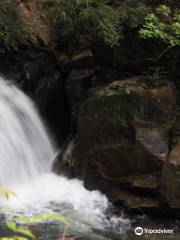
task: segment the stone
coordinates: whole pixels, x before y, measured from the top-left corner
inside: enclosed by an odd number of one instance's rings
[[[56,40],[55,37],[55,28],[53,23],[51,22],[42,6],[42,5],[35,1],[30,1],[14,0],[17,2],[21,19],[25,32],[27,32],[29,38],[32,42],[41,43],[46,46],[52,46],[54,45]]]
[[[168,160],[165,165],[163,171],[163,177],[162,182],[163,186],[162,191],[162,195],[164,196],[165,200],[171,208],[178,209],[180,209],[180,142],[179,142],[175,144],[170,152]]]
[[[53,169],[52,167],[53,173],[54,171],[57,175],[61,175],[64,176],[68,178],[70,178],[74,177],[73,167],[74,163],[74,152],[75,140],[71,135],[69,136],[68,136],[64,143],[62,147],[53,164]]]
[[[137,213],[143,211],[149,212],[153,210],[158,210],[159,206],[160,203],[159,198],[153,196],[141,195],[116,187],[114,187],[111,192],[111,198],[115,204],[123,204],[128,212],[131,213]]]
[[[170,131],[174,123],[174,117],[176,109],[176,97],[174,85],[170,83],[164,83],[163,85],[149,89],[145,83],[141,82],[140,76],[136,78],[128,79],[121,81],[116,81],[104,87],[100,87],[95,90],[89,90],[87,100],[83,102],[80,108],[78,118],[78,132],[76,150],[76,159],[75,170],[78,175],[85,180],[85,186],[91,189],[99,188],[103,191],[107,192],[107,186],[111,185],[117,178],[134,174],[141,175],[148,174],[157,171],[161,172],[169,151],[169,139]]]
[[[118,178],[117,181],[120,185],[125,186],[129,189],[136,189],[136,191],[145,192],[151,192],[153,193],[159,191],[161,183],[161,176],[159,176],[159,173],[153,173],[155,174],[139,175],[131,175]]]
[[[145,147],[147,151],[148,151],[158,158],[164,160],[166,160],[169,150],[169,137],[168,139],[169,130],[167,129],[156,129],[145,127],[137,126],[137,125],[135,126],[136,132],[136,139],[141,145]]]

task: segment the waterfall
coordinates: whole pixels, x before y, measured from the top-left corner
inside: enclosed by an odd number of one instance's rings
[[[129,227],[129,221],[124,219],[113,217],[106,217],[106,213],[111,205],[106,197],[97,191],[89,191],[85,189],[82,182],[76,179],[70,180],[64,177],[60,177],[51,172],[51,168],[56,152],[54,145],[32,101],[19,89],[10,82],[0,77],[0,185],[4,187],[8,187],[16,193],[17,197],[12,197],[7,201],[1,199],[0,203],[1,207],[10,207],[14,209],[18,209],[22,208],[28,212],[40,211],[57,209],[61,214],[66,212],[67,209],[71,209],[71,214],[70,218],[74,218],[73,223],[79,223],[77,228],[83,230],[83,226],[87,231],[87,226],[95,228],[105,229],[109,227],[116,228],[121,232]]]
[[[39,117],[37,112],[31,100],[21,91],[10,82],[6,81],[0,77],[0,185],[4,186],[8,186],[15,183],[20,182],[24,182],[37,177],[40,173],[44,173],[50,171],[51,164],[55,155],[55,151],[48,136],[47,132],[42,122]]]

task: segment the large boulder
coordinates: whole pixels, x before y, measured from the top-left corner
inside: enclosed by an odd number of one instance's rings
[[[105,87],[99,88],[90,92],[87,100],[82,105],[80,109],[78,121],[78,132],[76,152],[76,160],[75,169],[77,174],[84,178],[86,187],[91,189],[98,188],[107,192],[107,187],[114,182],[120,177],[135,174],[145,174],[156,171],[161,171],[163,164],[167,157],[169,150],[169,132],[172,127],[174,120],[176,101],[174,86],[169,83],[165,83],[160,86],[149,88],[142,82],[140,78],[135,78],[122,81],[116,81]]]
[[[169,155],[168,159],[165,165],[164,166],[163,172],[162,187],[162,194],[164,198],[164,199],[172,209],[180,209],[180,114],[178,113],[176,117],[176,121],[174,129],[173,140],[172,146]]]
[[[180,210],[180,142],[173,147],[171,151],[167,162],[164,168],[163,175],[163,195],[164,195],[167,202],[171,208],[179,208]]]

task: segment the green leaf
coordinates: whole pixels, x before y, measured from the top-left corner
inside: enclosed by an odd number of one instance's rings
[[[12,239],[17,240],[29,240],[27,239],[29,238],[16,236]]]
[[[2,240],[28,240],[28,239],[24,237],[14,236],[12,237],[4,237],[0,239]]]
[[[12,221],[7,221],[6,224],[7,227],[14,232],[23,234],[27,236],[33,238],[31,239],[35,239],[35,237],[32,232],[28,229],[20,227],[18,227],[16,223]]]
[[[36,239],[36,238],[32,232],[28,229],[22,228],[23,227],[18,227],[16,230],[17,233],[20,233],[32,238],[32,239]]]
[[[6,224],[6,225],[10,230],[15,231],[16,231],[16,227],[17,227],[16,223],[11,221],[7,221]]]
[[[30,217],[16,218],[16,222],[21,222],[25,224],[36,223],[45,221],[50,220],[52,220],[64,223],[65,225],[69,225],[68,221],[63,217],[59,216],[59,214],[57,213],[45,213],[38,215],[34,215]]]
[[[1,238],[1,240],[15,240],[15,238],[13,237],[5,237]]]

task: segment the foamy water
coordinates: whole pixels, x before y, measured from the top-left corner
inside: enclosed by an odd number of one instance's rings
[[[56,154],[56,150],[48,132],[38,114],[31,100],[21,91],[9,82],[7,83],[4,79],[0,77],[0,184],[4,187],[8,187],[16,193],[16,197],[12,197],[8,200],[0,201],[1,208],[9,208],[13,209],[13,213],[19,214],[19,208],[22,214],[26,215],[49,211],[57,211],[66,214],[70,221],[76,221],[79,225],[85,228],[92,228],[108,230],[109,229],[122,233],[128,229],[130,225],[128,220],[111,216],[108,212],[110,204],[104,195],[97,191],[89,191],[85,189],[82,182],[76,179],[70,180],[64,177],[57,176],[51,172],[51,167]],[[13,214],[10,209],[8,214]]]
[[[89,191],[85,189],[82,182],[78,180],[69,180],[64,177],[59,177],[52,173],[48,173],[50,174],[45,174],[36,179],[35,179],[28,183],[16,185],[10,188],[17,194],[17,197],[12,197],[7,201],[3,201],[3,207],[7,208],[19,209],[23,210],[24,214],[33,213],[39,213],[53,210],[54,207],[56,211],[62,213],[67,211],[67,210],[71,211],[69,216],[71,219],[71,215],[76,215],[77,220],[88,224],[91,227],[98,229],[104,229],[115,230],[121,232],[125,230],[129,227],[129,220],[122,219],[114,216],[107,217],[110,204],[107,198],[102,194],[98,191]]]

